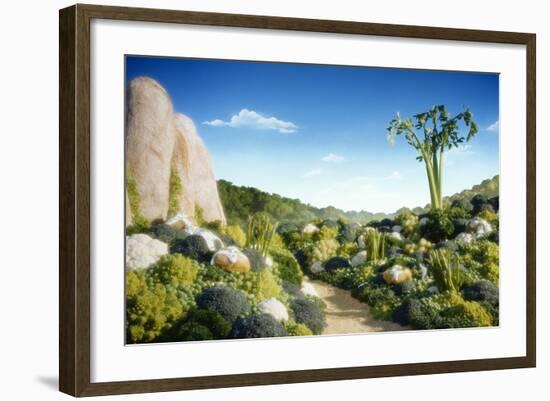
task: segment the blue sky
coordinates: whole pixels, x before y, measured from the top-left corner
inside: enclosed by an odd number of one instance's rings
[[[453,116],[468,105],[481,131],[470,143],[447,154],[444,178],[444,195],[451,195],[499,173],[498,133],[499,107],[498,74],[472,73],[254,62],[141,57],[128,56],[126,64],[126,82],[138,76],[149,76],[165,87],[172,99],[175,110],[192,118],[209,151],[217,178],[298,199],[319,207],[331,205],[346,210],[367,210],[373,212],[392,212],[401,207],[423,206],[430,201],[424,165],[415,160],[416,152],[400,136],[392,146],[386,141],[386,126],[398,111],[404,118],[425,111],[435,104],[444,104]]]

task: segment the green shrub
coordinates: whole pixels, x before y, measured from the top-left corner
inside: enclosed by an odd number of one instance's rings
[[[139,343],[152,342],[172,327],[173,323],[183,318],[187,310],[186,307],[179,298],[175,290],[158,283],[148,282],[144,272],[128,271],[126,274],[126,321],[127,341],[130,343]]]
[[[337,270],[325,271],[320,272],[318,276],[324,281],[337,287],[345,289],[352,289],[355,284],[355,274],[354,270],[350,269],[335,269]]]
[[[272,252],[272,256],[277,274],[281,280],[289,282],[299,286],[302,284],[303,274],[297,261],[293,254],[289,251],[285,249],[281,249]]]
[[[451,291],[452,292],[458,292],[465,283],[465,275],[463,269],[460,268],[458,254],[446,248],[441,248],[430,251],[427,259],[427,263],[431,268],[435,283],[441,292]]]
[[[172,339],[166,341],[198,341],[211,340],[215,339],[214,335],[209,329],[209,328],[195,321],[190,321],[192,322],[185,323],[178,327],[174,333]]]
[[[290,321],[285,322],[285,327],[289,336],[309,336],[313,335],[313,333],[306,325],[302,323],[298,323]]]
[[[481,280],[463,289],[463,294],[465,299],[473,301],[485,301],[492,304],[497,305],[499,302],[499,290],[497,286],[491,282],[487,280]]]
[[[148,219],[144,217],[140,210],[140,196],[136,180],[127,167],[126,170],[126,193],[128,197],[132,225],[126,228],[126,234],[131,235],[137,233],[145,232],[151,224]]]
[[[317,232],[313,234],[313,240],[316,241],[331,239],[336,239],[338,235],[339,232],[337,227],[322,226]]]
[[[475,241],[470,244],[463,245],[461,249],[462,256],[461,261],[465,266],[466,268],[474,270],[478,272],[481,278],[488,280],[498,285],[499,277],[499,245],[488,240],[482,240],[480,241]]]
[[[260,314],[238,319],[234,324],[231,334],[231,338],[256,338],[275,337],[286,336],[287,334],[285,327],[272,316],[268,314]]]
[[[450,238],[454,232],[454,228],[452,220],[449,216],[449,212],[448,209],[432,209],[426,216],[427,220],[424,224],[420,226],[420,231],[421,235],[430,241],[436,243]]]
[[[242,228],[238,225],[227,225],[229,226],[224,226],[221,230],[221,234],[229,236],[235,243],[236,245],[240,247],[244,247],[246,243],[246,235]]]
[[[305,324],[314,334],[321,334],[326,324],[323,310],[314,301],[307,299],[296,299],[291,302],[290,306],[296,322]]]
[[[175,253],[174,255],[163,255],[155,265],[149,269],[148,273],[153,280],[164,285],[169,285],[174,287],[178,287],[192,284],[195,280],[199,269],[199,265],[196,261]]]
[[[350,268],[351,268],[351,265],[348,259],[338,256],[336,256],[331,258],[324,263],[324,267],[326,271],[331,272],[339,269]]]
[[[196,235],[191,235],[183,239],[179,239],[174,242],[170,248],[171,253],[178,253],[188,257],[199,261],[200,262],[209,263],[213,253],[210,250],[206,241],[202,236]]]
[[[224,318],[230,322],[235,321],[238,317],[246,314],[250,312],[250,305],[247,300],[245,294],[241,291],[224,286],[206,288],[199,296],[197,299],[197,306],[203,309],[219,313]]]
[[[416,232],[418,228],[418,217],[412,211],[404,210],[397,215],[396,219],[396,223],[400,225],[403,229],[403,235],[409,236]]]
[[[378,287],[372,287],[363,291],[363,300],[371,306],[371,313],[375,318],[385,320],[391,320],[391,316],[393,311],[401,302],[394,292],[388,286],[382,286]]]
[[[458,317],[461,318],[459,322],[460,326],[449,326],[452,327],[473,327],[492,326],[493,320],[491,316],[478,302],[472,301],[463,301],[449,308],[444,312],[444,316]]]
[[[271,217],[265,213],[258,213],[249,217],[247,236],[246,234],[247,241],[246,246],[260,252],[264,257],[267,256],[270,248],[273,237],[276,233],[277,223],[273,223]]]
[[[335,256],[337,251],[339,247],[339,243],[333,239],[328,239],[326,240],[322,240],[315,244],[312,244],[303,249],[305,260],[305,264],[309,266],[317,261],[323,261],[327,260],[331,257]]]
[[[220,339],[227,338],[231,330],[231,323],[220,315],[218,312],[200,309],[194,309],[189,312],[185,321],[185,324],[196,323],[208,328],[214,339]]]
[[[176,214],[181,210],[180,203],[180,199],[182,188],[180,177],[177,173],[173,167],[170,172],[169,189],[168,212],[167,211],[168,218]]]
[[[376,230],[369,230],[364,236],[364,241],[366,246],[367,256],[367,260],[373,262],[377,262],[385,256],[386,240],[385,235],[381,233]]]
[[[185,231],[181,230],[169,225],[165,224],[157,224],[150,227],[146,230],[147,233],[152,235],[155,238],[166,243],[170,244],[174,243],[177,239],[185,239],[188,235]]]
[[[359,250],[358,244],[355,242],[346,242],[341,245],[337,250],[336,254],[338,255],[336,256],[341,256],[349,259],[356,254]]]
[[[195,223],[200,227],[204,226],[205,222],[206,224],[204,217],[204,210],[200,205],[196,204],[195,205]]]

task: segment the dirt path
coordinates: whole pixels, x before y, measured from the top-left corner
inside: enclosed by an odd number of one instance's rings
[[[376,320],[370,315],[368,305],[357,300],[351,296],[350,292],[330,285],[324,282],[318,280],[314,280],[304,277],[304,280],[310,283],[325,302],[327,306],[326,314],[327,324],[323,334],[345,334],[365,332],[394,331],[405,330],[408,328],[392,322]]]

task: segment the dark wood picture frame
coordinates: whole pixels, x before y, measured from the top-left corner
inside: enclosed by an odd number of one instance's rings
[[[59,109],[60,137],[59,208],[60,240],[59,335],[59,387],[62,392],[75,396],[86,396],[274,384],[354,379],[396,376],[535,367],[536,363],[536,136],[535,128],[536,112],[536,38],[536,34],[396,25],[355,22],[196,12],[86,5],[79,4],[60,10],[59,19],[60,34]],[[193,24],[202,25],[350,34],[513,44],[526,45],[527,97],[526,141],[527,149],[526,282],[526,356],[516,357],[423,363],[273,372],[180,378],[92,383],[90,379],[90,164],[90,21],[95,18],[101,19]]]

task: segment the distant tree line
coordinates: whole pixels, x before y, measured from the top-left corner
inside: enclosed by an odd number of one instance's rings
[[[273,219],[281,223],[291,222],[297,224],[307,223],[317,219],[322,220],[335,220],[342,219],[348,222],[366,223],[373,220],[381,220],[385,218],[392,218],[401,211],[410,209],[402,208],[393,213],[374,213],[366,211],[344,211],[333,206],[319,208],[304,203],[297,199],[293,199],[265,192],[253,187],[239,186],[225,180],[218,180],[218,189],[228,224],[238,224],[245,227],[249,216],[255,213],[262,212],[269,214]],[[499,192],[499,175],[480,183],[471,188],[443,199],[445,206],[455,200],[468,200],[478,193],[490,197],[497,196]],[[417,215],[428,211],[429,205],[412,209]]]

